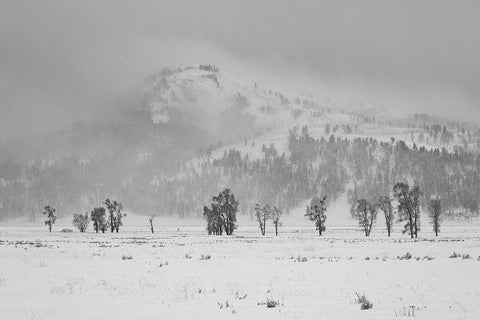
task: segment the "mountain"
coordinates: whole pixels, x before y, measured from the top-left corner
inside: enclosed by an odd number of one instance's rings
[[[210,64],[196,67],[167,69],[152,75],[121,99],[118,106],[88,123],[79,122],[69,128],[38,137],[0,144],[0,220],[25,215],[35,219],[45,204],[55,205],[60,215],[88,211],[109,196],[122,201],[127,209],[138,213],[181,216],[199,216],[202,208],[221,188],[231,187],[241,201],[243,214],[251,213],[256,202],[271,202],[289,210],[297,209],[313,196],[324,193],[333,202],[343,198],[353,205],[357,198],[389,194],[394,182],[401,180],[422,185],[426,200],[433,195],[441,194],[445,199],[452,216],[477,214],[480,195],[479,163],[476,159],[480,142],[480,128],[467,122],[461,123],[419,113],[406,117],[394,117],[384,110],[337,103],[328,97],[311,94],[287,95],[257,83],[246,83]]]

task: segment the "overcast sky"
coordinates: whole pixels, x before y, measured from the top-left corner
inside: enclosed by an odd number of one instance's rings
[[[333,96],[378,105],[395,110],[427,112],[477,121],[480,116],[480,1],[337,1],[198,1],[65,1],[40,1],[0,0],[0,135],[4,140],[52,127],[56,128],[74,120],[97,114],[120,94],[136,85],[147,75],[167,66],[181,66],[212,63],[241,76],[254,77],[281,87],[310,87]]]

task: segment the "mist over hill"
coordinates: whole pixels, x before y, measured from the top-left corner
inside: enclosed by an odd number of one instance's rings
[[[65,129],[25,139],[0,143],[0,219],[5,220],[25,215],[34,220],[46,204],[54,205],[60,215],[89,211],[109,196],[121,200],[128,210],[135,213],[195,217],[201,215],[201,210],[221,188],[230,187],[240,200],[242,214],[251,214],[255,203],[274,203],[287,211],[300,207],[307,199],[320,194],[327,195],[329,201],[335,201],[345,195],[352,205],[360,196],[373,199],[383,194],[389,195],[394,183],[402,181],[419,184],[427,199],[434,195],[441,195],[451,217],[470,217],[478,215],[480,194],[479,164],[477,157],[480,144],[480,130],[475,124],[450,120],[422,113],[404,117],[395,117],[385,110],[356,104],[344,105],[329,97],[306,92],[296,95],[284,94],[263,84],[243,81],[213,65],[207,65],[168,68],[149,77],[121,98],[117,106],[96,119],[76,123]]]

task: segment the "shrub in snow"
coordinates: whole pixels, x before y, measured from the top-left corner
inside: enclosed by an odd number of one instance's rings
[[[458,258],[467,259],[471,259],[471,256],[468,254],[464,254],[453,252],[453,254],[449,257],[452,258]]]
[[[373,308],[373,303],[370,302],[367,298],[364,293],[362,294],[355,292],[355,293],[357,297],[356,302],[361,305],[361,310],[367,310]]]
[[[267,298],[266,304],[267,308],[275,308],[279,303],[279,302],[274,300],[268,299]]]
[[[412,256],[408,251],[405,255],[401,256],[397,256],[397,259],[402,260],[408,260],[412,259]]]
[[[85,232],[89,224],[90,220],[87,212],[85,215],[79,214],[74,214],[72,223],[81,233]]]

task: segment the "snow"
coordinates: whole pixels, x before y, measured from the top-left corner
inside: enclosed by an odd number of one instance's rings
[[[175,220],[166,218],[155,220],[156,234],[149,233],[147,217],[129,215],[119,234],[96,234],[89,230],[85,235],[78,232],[64,233],[58,231],[68,225],[68,220],[59,221],[50,235],[44,226],[0,226],[0,319],[266,319],[383,319],[406,318],[413,308],[417,319],[478,319],[480,315],[480,278],[478,272],[480,265],[480,233],[476,227],[457,225],[445,226],[437,239],[428,231],[422,232],[422,238],[413,241],[396,230],[393,239],[386,238],[382,227],[378,225],[370,239],[364,238],[360,230],[352,226],[328,226],[325,235],[319,238],[312,225],[294,226],[287,218],[277,238],[273,235],[273,227],[267,228],[267,236],[262,237],[256,227],[241,224],[234,236],[207,236],[201,220]],[[354,292],[364,293],[373,304],[373,310],[360,310]],[[449,258],[453,252],[471,255],[471,259]],[[263,303],[268,299],[278,301],[280,305],[268,309]],[[409,260],[400,260],[408,251],[413,257]],[[202,261],[202,255],[212,257]]]

